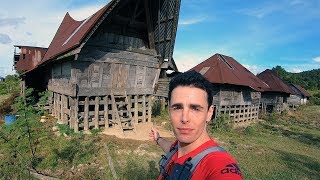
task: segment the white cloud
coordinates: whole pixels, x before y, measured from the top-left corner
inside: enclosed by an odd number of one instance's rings
[[[206,17],[194,17],[196,18],[184,19],[179,20],[179,25],[190,25],[199,23],[204,21],[208,18]]]
[[[294,68],[289,72],[295,73],[299,73],[303,71],[299,68]]]
[[[260,67],[255,65],[244,64],[242,65],[255,75],[263,71],[264,70]]]
[[[313,61],[318,62],[320,62],[320,56],[318,57],[313,58]]]

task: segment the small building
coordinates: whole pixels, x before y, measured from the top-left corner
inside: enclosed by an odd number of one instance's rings
[[[38,88],[46,85],[39,85],[39,83],[46,83],[41,79],[47,75],[44,74],[30,77],[30,74],[26,73],[29,72],[34,69],[39,65],[45,54],[47,50],[47,48],[41,47],[25,46],[19,45],[14,45],[14,50],[13,67],[21,77],[21,78],[25,80],[21,82],[21,90],[23,94],[23,92],[25,88],[25,84],[28,84],[29,87],[33,87],[37,92],[45,90],[47,88]],[[28,78],[25,77],[28,76]]]
[[[294,108],[296,106],[303,105],[307,104],[308,101],[311,96],[304,88],[299,85],[295,84],[290,84],[291,89],[295,92],[295,94],[291,94],[289,98],[288,99],[288,103],[289,107],[293,107]]]
[[[196,66],[191,70],[195,70],[200,73],[206,78],[213,84],[213,104],[215,107],[215,111],[214,118],[218,117],[222,114],[227,114],[234,122],[238,123],[245,122],[253,120],[258,119],[259,113],[259,107],[261,95],[261,91],[269,87],[267,85],[253,74],[234,59],[228,56],[220,54],[216,54]]]
[[[275,72],[269,69],[266,69],[266,70],[256,76],[259,78],[263,81],[268,84],[269,88],[264,89],[262,93],[261,102],[261,109],[262,113],[270,112],[281,112],[286,109],[288,108],[288,101],[287,101],[291,94],[294,95],[295,93]]]
[[[76,21],[67,12],[61,23],[47,51],[39,64],[23,74],[26,86],[38,89],[48,89],[51,93],[49,101],[52,113],[61,123],[68,125],[75,131],[103,128],[108,129],[118,129],[122,131],[136,131],[139,124],[151,122],[152,96],[157,95],[156,88],[160,81],[167,79],[166,70],[178,71],[172,57],[177,29],[181,0],[161,0],[157,1],[149,0],[140,1],[132,0],[113,0],[91,16],[81,21]]]
[[[5,80],[6,79],[0,76],[0,82],[4,82]]]

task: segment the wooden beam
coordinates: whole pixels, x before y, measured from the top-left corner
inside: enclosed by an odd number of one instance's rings
[[[89,97],[85,97],[85,101],[84,112],[84,131],[90,130],[89,129],[89,118],[88,120],[89,116]]]
[[[105,128],[109,128],[109,117],[108,119],[109,115],[109,111],[108,106],[109,108],[108,104],[109,106],[108,101],[108,95],[104,97],[104,116],[105,124]]]
[[[75,121],[74,122],[74,131],[77,132],[79,131],[79,127],[78,116],[78,110],[79,112],[78,107],[78,97],[75,97],[74,101],[74,105],[75,109],[74,114]]]
[[[149,0],[144,0],[144,6],[146,18],[148,32],[149,46],[150,49],[155,49],[155,42],[154,35],[154,31],[151,19],[150,7]]]
[[[138,95],[135,95],[134,98],[134,123],[138,123]]]
[[[153,106],[152,99],[152,95],[149,95],[148,100],[148,122],[151,122],[152,110],[152,104]]]
[[[94,122],[95,126],[94,128],[96,129],[99,129],[99,98],[97,95],[95,98],[95,114],[94,119],[95,117],[95,124]]]
[[[142,122],[146,122],[146,95],[143,95],[142,99],[143,97],[142,107],[143,105],[142,116]]]

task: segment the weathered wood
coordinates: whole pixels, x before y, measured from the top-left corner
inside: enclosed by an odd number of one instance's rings
[[[69,125],[70,129],[73,129],[76,119],[75,118],[75,102],[74,98],[73,98],[69,96],[68,99],[69,97],[70,107],[70,118]]]
[[[155,49],[155,48],[154,31],[151,19],[150,9],[149,6],[149,2],[148,0],[144,0],[144,6],[146,14],[145,13],[146,17],[147,27],[148,31],[149,47],[151,49]]]
[[[109,109],[108,105],[109,107],[109,103],[108,100],[109,102],[108,96],[105,96],[104,99],[104,103],[103,101],[104,105],[104,114],[105,128],[109,128]]]
[[[138,95],[135,95],[134,98],[134,122],[137,123],[138,123]]]
[[[84,129],[85,131],[89,130],[89,97],[85,97],[84,113]]]
[[[142,115],[142,122],[146,122],[146,95],[143,95],[142,97],[143,101],[142,106],[143,106]]]
[[[95,98],[95,117],[94,115],[95,121],[95,127],[93,128],[98,129],[99,127],[99,98],[97,95]]]
[[[74,122],[74,131],[77,132],[79,131],[79,121],[78,110],[79,112],[78,103],[78,97],[75,97],[74,100],[74,105],[75,109],[74,114],[75,121]]]
[[[152,110],[152,97],[150,94],[148,97],[148,122],[151,122]]]

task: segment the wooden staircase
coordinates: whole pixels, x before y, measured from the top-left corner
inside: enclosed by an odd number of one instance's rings
[[[131,105],[129,102],[128,96],[127,95],[125,91],[123,94],[119,94],[111,93],[111,97],[113,109],[113,112],[115,116],[119,126],[123,132],[124,134],[124,131],[131,131],[136,132],[135,124],[134,120],[132,116],[131,109]]]

